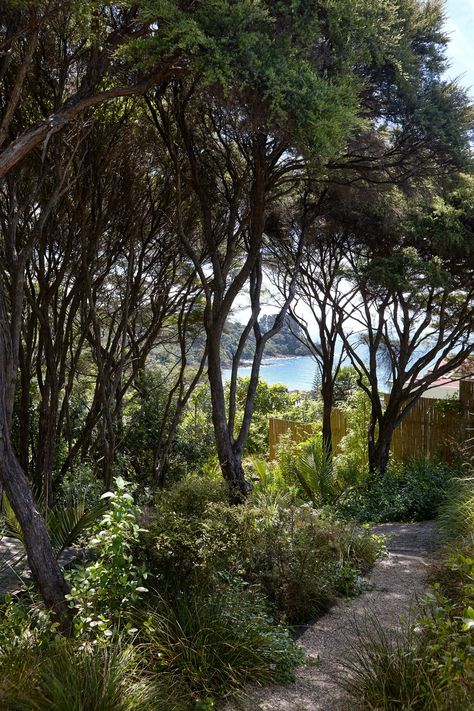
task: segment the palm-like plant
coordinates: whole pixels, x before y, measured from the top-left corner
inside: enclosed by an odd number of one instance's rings
[[[107,508],[107,501],[103,500],[91,508],[87,509],[83,498],[79,498],[68,505],[61,505],[49,510],[46,520],[49,534],[53,548],[58,558],[66,548],[75,544],[81,536],[99,520]],[[1,504],[1,512],[3,519],[3,536],[16,540],[23,544],[24,542],[22,530],[9,501],[5,494],[3,494]],[[25,557],[22,552],[20,558]]]
[[[309,444],[304,446],[301,452],[294,462],[294,473],[302,489],[309,500],[316,506],[324,505],[333,501],[338,495],[337,488],[334,477],[331,455],[325,447],[321,437],[313,437]]]

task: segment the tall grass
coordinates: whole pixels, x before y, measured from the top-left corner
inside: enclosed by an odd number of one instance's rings
[[[221,699],[233,693],[249,681],[260,684],[292,680],[294,667],[301,662],[302,654],[290,637],[287,631],[273,623],[258,604],[255,592],[226,584],[223,588],[213,592],[202,591],[179,596],[173,603],[161,599],[158,607],[150,616],[148,622],[148,640],[143,647],[150,664],[150,671],[158,678],[162,694],[166,693],[170,701],[185,703],[185,699],[201,702],[213,699]]]
[[[474,561],[474,478],[461,478],[452,482],[447,500],[442,506],[440,516],[441,527],[449,544],[443,551],[443,558],[433,569],[435,573],[435,586],[427,595],[422,608],[418,612],[417,623],[407,622],[398,635],[388,635],[376,618],[372,618],[363,630],[357,630],[358,641],[352,656],[345,664],[348,675],[345,686],[357,708],[366,710],[457,711],[474,709],[472,687],[474,676]]]
[[[455,479],[452,483],[446,500],[440,509],[439,521],[440,527],[444,537],[449,540],[472,537],[474,539],[474,477],[469,477]]]
[[[80,646],[76,643],[59,640],[44,650],[26,652],[20,648],[10,653],[10,660],[6,669],[2,659],[2,673],[10,672],[9,683],[0,685],[0,706],[3,711],[142,711],[150,709],[155,696],[154,687],[145,680],[137,681],[137,653],[131,646],[112,645],[107,647],[99,646]]]
[[[405,625],[401,633],[390,634],[385,631],[377,618],[371,617],[364,629],[357,629],[357,640],[354,651],[349,661],[344,662],[347,675],[342,683],[351,698],[355,709],[368,711],[459,711],[470,708],[468,687],[454,679],[449,683],[444,675],[437,673],[434,661],[424,650],[424,638],[412,623]]]

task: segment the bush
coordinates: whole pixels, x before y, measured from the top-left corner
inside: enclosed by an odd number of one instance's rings
[[[348,673],[344,686],[357,703],[357,708],[364,709],[395,711],[399,709],[411,709],[415,711],[456,711],[470,708],[472,679],[474,674],[474,619],[466,618],[468,611],[461,606],[454,604],[438,593],[433,593],[427,598],[424,616],[415,624],[406,624],[401,634],[393,636],[386,633],[376,619],[370,619],[370,627],[359,632],[355,653],[346,665]]]
[[[148,573],[143,563],[137,563],[135,556],[142,531],[138,523],[140,511],[133,501],[127,482],[117,476],[116,483],[116,492],[108,492],[101,497],[109,499],[109,508],[96,527],[94,536],[90,541],[90,548],[95,551],[97,558],[83,567],[72,570],[68,576],[71,603],[76,610],[75,625],[77,634],[81,636],[91,634],[94,638],[100,633],[106,637],[111,636],[114,627],[124,625],[132,627],[128,619],[130,612],[138,603],[141,597],[147,590],[144,584]]]
[[[391,464],[383,476],[376,480],[369,480],[361,486],[355,487],[342,497],[338,504],[338,510],[342,513],[361,521],[379,522],[428,520],[436,517],[440,507],[446,498],[455,472],[447,465],[421,458],[402,464]]]
[[[157,676],[161,693],[171,707],[179,709],[196,708],[195,704],[210,709],[214,702],[234,693],[249,681],[260,684],[292,680],[294,668],[302,661],[303,655],[284,628],[276,624],[266,615],[263,602],[256,591],[243,587],[240,582],[230,580],[212,592],[194,590],[178,595],[171,601],[161,599],[157,610],[151,614],[147,623],[148,637],[145,648],[150,667]]]
[[[417,623],[406,623],[400,636],[387,636],[376,619],[370,620],[370,628],[359,632],[359,642],[356,653],[347,664],[349,674],[346,688],[361,709],[412,709],[416,711],[451,711],[472,708],[472,681],[474,677],[474,538],[463,512],[467,489],[456,484],[444,523],[448,533],[462,532],[463,537],[452,540],[451,547],[445,550],[442,564],[438,563],[434,570],[437,580],[426,597]]]
[[[297,454],[293,466],[293,474],[298,485],[303,499],[310,502],[315,506],[322,506],[333,501],[336,496],[336,489],[333,475],[332,460],[323,443],[321,435],[315,435],[306,443],[298,447]]]
[[[201,516],[207,505],[211,503],[226,503],[228,500],[227,488],[222,478],[212,478],[208,476],[201,476],[197,474],[189,474],[170,488],[157,494],[156,504],[160,511],[178,512],[187,517],[192,517]]]
[[[363,587],[361,576],[382,554],[383,544],[367,530],[359,529],[317,512],[309,506],[292,507],[279,509],[271,520],[267,520],[261,528],[258,559],[254,561],[247,574],[249,579],[260,584],[279,614],[292,624],[304,623],[317,614],[327,609],[338,595],[352,595],[360,592]]]
[[[298,493],[298,487],[289,485],[280,462],[275,461],[271,462],[261,459],[252,458],[245,461],[246,477],[252,484],[251,503],[257,506],[263,505],[264,507],[273,503],[274,506],[282,505],[295,500]]]
[[[440,509],[440,514],[439,518],[441,531],[446,539],[474,537],[474,477],[467,477],[465,478],[457,478],[452,481],[448,490],[448,494]]]
[[[215,497],[212,486],[206,490],[201,481],[191,477],[179,484],[177,489],[162,496],[148,534],[148,550],[151,570],[162,586],[166,584],[170,590],[186,590],[193,584],[210,590],[223,572],[239,577],[263,590],[274,612],[291,623],[305,622],[313,615],[327,608],[338,594],[352,594],[360,588],[360,574],[373,564],[382,551],[380,541],[366,530],[342,523],[307,506],[297,506],[273,499],[256,505],[251,501],[244,506],[234,507],[217,500],[205,502]],[[195,499],[191,493],[195,485],[199,504],[195,506]]]

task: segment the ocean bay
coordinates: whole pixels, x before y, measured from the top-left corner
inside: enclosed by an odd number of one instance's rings
[[[265,359],[261,367],[260,374],[261,379],[272,385],[279,383],[285,385],[291,390],[308,391],[312,389],[314,381],[316,369],[316,364],[311,356],[298,356],[294,357],[274,358]],[[251,372],[251,366],[243,365],[239,367],[238,373],[239,377],[249,376]],[[231,369],[223,369],[223,375],[225,382],[230,379]]]

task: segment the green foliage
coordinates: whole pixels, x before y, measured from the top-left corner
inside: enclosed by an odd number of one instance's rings
[[[344,495],[338,503],[338,510],[342,513],[361,521],[382,522],[428,520],[436,517],[440,507],[447,497],[455,471],[447,465],[420,457],[404,464],[391,464],[383,475],[374,480],[367,479]]]
[[[442,560],[433,567],[434,584],[424,600],[416,621],[405,622],[401,635],[387,634],[376,619],[370,619],[370,628],[359,630],[359,641],[347,665],[349,673],[346,686],[359,709],[394,709],[404,708],[422,711],[453,711],[472,707],[472,681],[474,677],[474,546],[473,529],[458,525],[459,518],[453,497],[458,497],[462,503],[466,494],[462,487],[455,487],[451,492],[450,504],[454,512],[444,518],[444,529],[449,531],[450,521],[454,523],[450,547],[444,550]],[[453,537],[460,532],[463,537]]]
[[[436,587],[425,599],[423,613],[416,623],[406,623],[402,634],[394,636],[386,633],[376,619],[371,619],[369,628],[360,631],[358,642],[351,660],[347,665],[349,673],[346,688],[358,703],[357,708],[394,710],[402,707],[421,711],[456,710],[463,708],[469,708],[474,670],[474,584],[474,558],[462,562],[465,580],[462,597],[458,602],[445,597]],[[456,558],[448,563],[448,569],[458,565]]]
[[[185,462],[187,471],[198,470],[208,462],[216,457],[216,453],[213,427],[212,423],[210,390],[208,383],[201,383],[192,394],[178,429],[174,450]]]
[[[329,29],[332,40],[327,47],[333,58],[326,66],[332,69],[330,79],[325,78],[328,70],[315,60],[314,46],[322,40],[324,23],[320,18],[318,6],[300,2],[290,6],[286,3],[216,0],[208,0],[197,5],[156,0],[147,0],[143,7],[143,18],[159,27],[151,38],[141,39],[128,48],[143,66],[153,66],[158,58],[186,55],[193,65],[193,72],[203,86],[217,86],[228,95],[240,95],[243,107],[247,105],[249,88],[274,126],[286,130],[290,124],[300,148],[318,157],[333,155],[343,144],[349,131],[358,121],[357,90],[361,87],[352,70],[355,61],[368,59],[363,30],[374,32],[373,17],[366,3],[350,11],[350,17],[357,22],[361,32],[355,38],[345,17],[346,8],[343,1],[344,11],[334,10],[331,2],[326,9],[330,16]],[[382,3],[377,0],[378,11],[384,15]],[[348,34],[343,38],[342,25]]]
[[[99,711],[133,711],[152,707],[147,705],[153,697],[152,687],[144,680],[137,684],[134,678],[136,652],[129,646],[82,646],[62,640],[58,640],[35,660],[30,658],[30,668],[34,673],[29,680],[29,687],[24,686],[17,690],[17,699],[2,707],[7,711],[18,711],[27,709],[33,711],[75,711],[79,709]]]
[[[55,553],[58,558],[64,549],[71,546],[80,540],[96,523],[104,513],[107,507],[106,502],[97,503],[86,510],[85,500],[81,498],[66,505],[60,504],[49,510],[46,520],[49,535]],[[23,533],[12,508],[5,494],[3,494],[2,501],[3,529],[3,535],[17,540],[23,543]]]
[[[130,457],[135,471],[140,476],[150,476],[153,471],[156,453],[162,436],[162,431],[167,424],[162,421],[168,393],[165,374],[159,369],[148,368],[142,371],[137,378],[135,384],[135,394],[126,410],[126,416],[128,424],[127,433],[124,443],[124,448]]]
[[[246,463],[247,467],[246,478],[251,482],[253,487],[251,497],[253,504],[265,506],[271,501],[276,505],[283,504],[285,497],[289,499],[294,499],[297,492],[295,487],[292,488],[285,477],[279,462],[269,462],[266,460],[251,458]]]
[[[447,493],[446,499],[441,507],[439,518],[441,529],[444,535],[447,539],[458,538],[474,538],[474,477],[465,477],[463,478],[457,478],[452,481]]]
[[[306,444],[300,446],[294,465],[294,473],[307,499],[312,502],[314,506],[323,506],[333,502],[337,495],[336,486],[333,474],[332,457],[325,447],[321,435],[316,435]]]
[[[135,562],[134,553],[138,546],[142,530],[138,523],[140,512],[129,492],[129,484],[119,477],[115,481],[117,491],[104,493],[103,498],[108,499],[109,507],[96,527],[95,534],[89,545],[96,551],[97,557],[94,561],[71,571],[68,576],[70,587],[70,600],[76,611],[75,623],[76,631],[79,636],[97,636],[112,637],[114,626],[125,626],[130,629],[129,617],[132,609],[140,602],[143,595],[147,590],[144,586],[147,574],[144,564]]]
[[[279,498],[277,492],[271,497],[258,494],[247,505],[236,507],[212,499],[212,486],[207,504],[203,495],[203,485],[194,477],[178,485],[190,493],[196,484],[196,505],[193,497],[165,494],[158,505],[155,517],[150,526],[148,542],[150,572],[160,581],[160,586],[168,586],[172,591],[187,590],[195,584],[202,590],[214,587],[222,574],[237,576],[261,589],[276,614],[292,623],[306,621],[313,615],[328,607],[337,595],[355,592],[360,586],[360,574],[373,564],[381,552],[381,543],[368,532],[319,514],[309,506],[294,506],[289,498]]]
[[[339,452],[335,464],[336,471],[344,478],[354,480],[356,471],[358,477],[368,470],[368,460],[367,437],[368,427],[371,409],[370,401],[366,393],[360,388],[354,388],[346,399],[340,406],[344,412],[347,419],[347,433],[342,439],[339,446]]]
[[[55,497],[58,507],[69,506],[72,502],[81,501],[85,501],[85,506],[88,510],[96,504],[104,490],[103,482],[97,475],[91,462],[86,461],[82,462],[77,462],[74,467],[68,470],[59,485]]]
[[[316,513],[309,507],[293,507],[285,509],[278,509],[261,530],[260,555],[250,572],[250,579],[260,584],[280,615],[293,624],[303,623],[329,607],[339,594],[354,594],[363,587],[360,574],[371,566],[381,553],[381,544],[369,532],[356,529]]]
[[[339,369],[334,384],[334,407],[339,407],[341,404],[346,403],[349,398],[355,390],[357,386],[357,371],[351,366],[347,366]]]
[[[151,572],[159,582],[160,588],[172,591],[185,590],[194,583],[206,587],[214,583],[217,574],[224,571],[231,575],[240,572],[243,559],[251,552],[252,541],[255,537],[254,529],[256,522],[246,507],[230,507],[223,482],[214,482],[206,477],[191,475],[186,477],[168,492],[160,492],[147,539],[147,550]]]
[[[32,588],[28,588],[19,596],[14,596],[10,593],[5,594],[0,604],[0,659],[17,650],[24,651],[28,648],[38,649],[56,635],[56,626],[52,621],[49,614],[40,604]]]
[[[157,506],[160,511],[174,511],[178,512],[187,518],[198,517],[201,515],[208,504],[227,503],[228,498],[227,489],[224,482],[220,476],[212,478],[195,474],[189,474],[167,490],[161,491],[157,493],[156,502]]]
[[[228,579],[212,592],[200,589],[174,596],[171,602],[161,599],[156,610],[151,613],[147,621],[145,648],[149,666],[158,676],[161,693],[169,698],[170,707],[183,709],[200,708],[214,708],[214,703],[241,689],[246,682],[261,684],[287,682],[293,678],[293,670],[302,660],[302,653],[282,626],[276,624],[266,615],[264,602],[255,591],[244,587],[239,582]]]
[[[297,396],[289,392],[288,388],[281,384],[268,385],[264,380],[259,380],[257,387],[254,410],[249,435],[246,445],[246,452],[250,455],[265,456],[268,449],[268,423],[269,417],[284,417],[296,407]],[[239,377],[237,384],[236,398],[237,410],[237,426],[241,419],[250,380],[250,377]]]

